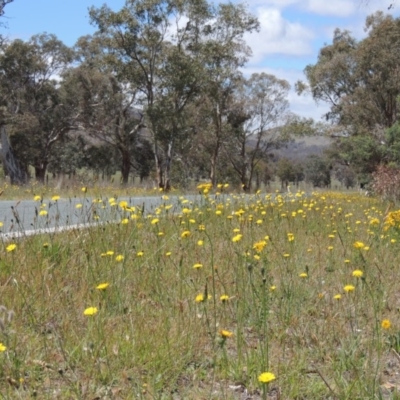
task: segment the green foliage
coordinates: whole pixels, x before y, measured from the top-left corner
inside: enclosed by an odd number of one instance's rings
[[[311,155],[305,160],[304,165],[304,178],[306,182],[312,183],[314,187],[329,187],[331,182],[331,167],[328,160],[323,157],[315,155]]]

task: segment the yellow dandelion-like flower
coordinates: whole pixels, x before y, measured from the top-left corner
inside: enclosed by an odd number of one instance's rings
[[[344,287],[344,291],[349,292],[351,292],[355,290],[355,287],[352,285],[345,285]]]
[[[81,190],[84,194],[85,193],[87,192],[87,187],[82,187]]]
[[[122,255],[117,255],[115,259],[117,262],[120,262],[124,260],[124,256]]]
[[[198,240],[197,245],[199,246],[203,246],[204,245],[204,241],[202,240]]]
[[[258,381],[261,383],[266,384],[276,379],[275,375],[273,373],[269,372],[265,372],[261,374],[260,374],[258,378]]]
[[[96,289],[101,290],[105,290],[109,285],[109,283],[103,283],[99,284],[97,287],[96,285]]]
[[[302,273],[301,274],[300,272],[299,277],[303,278],[307,278],[308,276],[308,274],[304,272]]]
[[[172,252],[168,251],[170,252],[166,252],[165,254],[167,257],[171,256]]]
[[[357,278],[361,278],[363,275],[363,271],[359,270],[355,270],[352,272],[352,276]]]
[[[34,197],[34,201],[41,201],[42,199],[42,197],[38,195],[37,195],[35,196]]]
[[[84,310],[84,315],[86,316],[90,316],[95,315],[98,311],[97,307],[89,307]]]
[[[127,218],[125,218],[121,220],[121,224],[124,224],[125,225],[129,223],[129,219]]]
[[[119,206],[121,209],[125,209],[124,210],[128,208],[128,202],[126,201],[121,201],[119,202]]]
[[[285,253],[284,252],[283,257],[287,258],[291,256],[290,255],[289,253]]]
[[[388,330],[389,328],[390,330],[391,324],[391,323],[389,319],[384,319],[383,321],[382,319],[381,325],[382,329]]]
[[[365,245],[364,243],[360,241],[357,241],[353,243],[353,247],[357,249],[362,249],[366,246]]]
[[[199,225],[198,230],[201,231],[205,231],[205,225]]]
[[[46,243],[43,243],[43,248],[48,248],[50,246],[48,242],[44,242]]]
[[[204,295],[202,294],[198,294],[195,299],[195,302],[199,303],[204,301]]]
[[[276,287],[277,286],[274,285],[270,286],[270,290],[273,291],[277,290],[276,289]]]
[[[52,196],[52,198],[53,201],[57,201],[61,198],[60,197],[59,195],[56,195]]]
[[[158,218],[154,218],[153,220],[152,218],[151,224],[154,225],[158,223],[159,221],[159,219]]]
[[[193,265],[193,268],[196,269],[202,268],[204,266],[200,263],[197,263]]]
[[[82,208],[82,204],[78,203],[79,204],[76,204],[75,208],[78,209]]]
[[[233,332],[227,330],[221,329],[219,332],[220,336],[225,339],[228,338],[232,337],[233,336]]]
[[[337,294],[333,296],[333,299],[338,300],[340,300],[342,296],[340,295],[342,294]]]
[[[262,240],[257,242],[253,245],[253,249],[257,251],[256,252],[260,253],[265,248],[267,244],[267,242],[266,240]]]
[[[237,234],[239,235],[235,235],[232,239],[232,242],[239,242],[242,238],[242,234]]]
[[[190,236],[191,234],[191,232],[187,230],[183,232],[182,231],[181,238],[186,238]]]
[[[48,215],[48,212],[46,210],[42,210],[39,212],[39,216],[44,216]]]
[[[294,234],[290,233],[287,234],[288,240],[289,242],[294,241]]]
[[[6,249],[7,252],[13,252],[17,247],[17,245],[15,244],[11,244],[7,246]]]
[[[136,254],[137,257],[143,257],[144,256],[144,252],[142,251],[138,251]]]
[[[5,345],[0,342],[0,352],[2,352],[6,351],[7,347]]]
[[[114,255],[114,251],[110,250],[105,253],[107,256],[113,256]]]
[[[223,302],[225,302],[229,300],[229,296],[225,294],[220,296],[220,300]]]

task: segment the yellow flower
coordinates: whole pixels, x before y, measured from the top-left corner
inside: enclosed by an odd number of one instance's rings
[[[264,240],[256,242],[253,246],[253,249],[257,251],[256,252],[260,253],[265,247],[267,244],[268,243]]]
[[[232,239],[232,242],[237,242],[241,240],[242,239],[242,235],[241,234],[237,234],[239,235],[235,235]]]
[[[357,249],[362,249],[366,246],[365,245],[364,243],[360,241],[357,241],[353,243],[353,247]]]
[[[261,383],[265,384],[270,382],[276,379],[275,375],[273,373],[269,372],[265,372],[261,374],[260,374],[258,378],[258,381]]]
[[[349,292],[356,290],[354,289],[356,288],[352,285],[348,285],[344,286],[344,291]]]
[[[276,286],[274,285],[273,284],[270,288],[271,291],[275,291],[276,290]]]
[[[357,278],[361,278],[363,275],[363,271],[359,270],[355,270],[352,272],[352,276]]]
[[[292,233],[288,233],[287,235],[288,239],[289,242],[294,241],[294,235]]]
[[[199,246],[203,246],[204,245],[204,241],[202,240],[198,240],[197,245]]]
[[[333,297],[335,300],[340,300],[342,296],[340,295],[342,294],[338,294]]]
[[[42,210],[39,212],[39,216],[45,216],[49,213],[45,210]]]
[[[382,319],[381,326],[382,328],[386,330],[390,329],[391,325],[391,323],[389,319],[384,319],[383,321]]]
[[[124,260],[124,256],[122,255],[117,255],[115,259],[116,259],[117,262],[120,262]]]
[[[0,342],[0,352],[2,352],[6,351],[7,347]]]
[[[105,253],[105,254],[109,256],[110,256],[114,255],[114,251],[110,251],[112,250],[108,251]]]
[[[95,315],[98,311],[97,307],[89,307],[84,310],[84,315],[89,316]]]
[[[197,263],[193,265],[193,268],[196,269],[202,268],[204,266],[200,263]]]
[[[229,296],[227,295],[221,295],[220,298],[221,301],[224,302],[228,301],[229,300]]]
[[[154,225],[158,223],[159,221],[159,219],[158,218],[154,218],[153,220],[152,218],[151,224]]]
[[[233,336],[233,332],[226,330],[221,329],[219,332],[222,338],[229,338]]]
[[[186,230],[187,231],[182,232],[181,237],[181,238],[185,238],[189,236],[190,236],[191,232]]]
[[[7,246],[6,249],[7,252],[13,252],[16,248],[17,247],[16,244],[11,244]]]
[[[128,202],[126,201],[120,201],[119,204],[120,208],[124,209],[125,210],[128,206]]]
[[[75,208],[78,209],[82,208],[82,204],[78,203],[79,204],[76,204]]]
[[[121,220],[121,224],[128,224],[129,223],[129,219],[127,218],[125,218]]]
[[[303,278],[307,278],[308,277],[307,273],[303,273],[305,272],[301,273],[300,272],[299,277]]]
[[[109,285],[109,283],[103,283],[99,284],[97,287],[96,285],[96,289],[101,290],[102,290],[106,289]]]
[[[58,195],[54,195],[52,198],[53,201],[56,201],[60,199],[60,196]]]
[[[44,242],[46,243],[43,243],[43,248],[48,248],[49,247],[49,243],[48,242]]]
[[[81,190],[84,194],[85,193],[87,192],[87,187],[82,187]]]
[[[196,302],[199,303],[204,301],[204,295],[202,294],[198,294],[195,299]]]
[[[205,231],[205,225],[199,225],[198,230],[201,231]]]
[[[170,252],[166,252],[165,254],[167,257],[171,256],[172,253],[169,251]]]
[[[138,251],[136,254],[137,257],[143,257],[144,253],[143,251]]]
[[[37,195],[35,196],[34,197],[34,201],[41,201],[42,199],[42,197],[38,195]]]

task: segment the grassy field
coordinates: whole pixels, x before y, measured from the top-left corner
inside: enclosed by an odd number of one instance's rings
[[[319,193],[307,196],[300,192],[277,198],[262,193],[247,197],[236,195],[230,198],[222,192],[215,201],[205,193],[202,207],[180,197],[182,213],[171,215],[170,200],[164,195],[164,204],[152,215],[142,216],[138,210],[117,201],[97,204],[120,218],[121,223],[54,235],[34,236],[18,241],[3,243],[0,259],[0,396],[8,399],[236,399],[400,399],[400,329],[399,252],[400,212],[376,200],[349,194]]]

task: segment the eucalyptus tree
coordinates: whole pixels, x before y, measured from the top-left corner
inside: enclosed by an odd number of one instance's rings
[[[196,92],[198,78],[196,61],[191,57],[188,42],[190,37],[196,37],[196,33],[205,18],[209,16],[208,4],[201,0],[183,1],[149,0],[133,1],[127,0],[124,7],[118,12],[114,12],[106,6],[97,9],[92,7],[90,11],[91,20],[99,29],[99,34],[108,40],[110,52],[112,52],[120,69],[119,77],[127,80],[131,88],[138,91],[136,106],[142,106],[146,113],[146,126],[152,137],[158,185],[163,188],[168,189],[170,185],[169,174],[175,143],[184,131],[183,124],[183,111],[189,100]],[[188,21],[182,25],[183,19]]]
[[[251,191],[255,171],[260,162],[266,159],[268,151],[279,146],[287,140],[287,132],[279,127],[286,123],[289,106],[287,98],[290,87],[288,82],[266,73],[255,73],[247,80],[243,80],[242,84],[236,94],[238,98],[237,109],[233,109],[228,119],[231,125],[233,132],[231,139],[225,146],[230,160],[241,181],[242,186],[245,191]]]
[[[0,101],[3,112],[3,124],[9,124],[10,140],[17,158],[25,166],[34,165],[36,177],[40,182],[44,180],[46,170],[53,145],[62,138],[65,133],[73,127],[76,115],[73,105],[64,99],[60,88],[59,77],[72,60],[72,51],[53,35],[46,34],[34,35],[28,42],[17,39],[4,45],[0,57]]]
[[[201,43],[202,59],[205,70],[205,77],[203,97],[204,113],[210,116],[210,125],[205,143],[205,147],[210,156],[209,177],[214,186],[218,179],[218,162],[224,144],[230,141],[233,130],[228,118],[236,108],[235,101],[235,91],[238,84],[242,79],[242,75],[239,69],[244,66],[251,54],[251,50],[244,40],[244,35],[259,28],[258,20],[248,12],[243,4],[218,4],[214,19],[203,30]]]
[[[143,0],[137,1],[127,0],[124,7],[118,12],[113,12],[106,6],[90,9],[91,21],[99,28],[99,34],[107,38],[109,45],[120,64],[123,75],[140,93],[138,102],[143,105],[146,114],[147,126],[152,136],[158,185],[168,190],[170,184],[169,173],[177,145],[188,140],[193,131],[187,124],[186,108],[191,102],[208,93],[216,105],[218,94],[232,77],[232,71],[243,65],[245,56],[249,51],[243,41],[243,35],[257,25],[256,20],[247,13],[243,6],[228,4],[215,7],[203,0]],[[218,113],[214,104],[214,116]],[[222,128],[217,127],[218,135]]]
[[[400,18],[394,18],[381,12],[377,12],[367,18],[365,28],[368,35],[365,39],[358,41],[347,31],[335,30],[332,44],[326,45],[320,50],[317,63],[306,67],[305,71],[308,82],[308,88],[316,101],[324,101],[330,105],[330,111],[325,115],[327,119],[342,126],[343,135],[338,141],[348,143],[339,143],[337,147],[337,156],[339,161],[360,171],[359,179],[365,180],[369,172],[375,169],[378,164],[386,161],[386,152],[382,150],[382,146],[387,147],[391,145],[386,139],[386,130],[394,125],[399,118],[398,98],[400,94],[400,60],[399,56],[400,46]],[[365,163],[367,159],[368,168],[354,164],[359,161]],[[307,87],[300,83],[298,87],[300,93]],[[368,143],[368,146],[359,146],[360,142]]]
[[[65,76],[65,85],[72,98],[77,98],[79,113],[79,122],[86,135],[91,137],[92,144],[100,146],[106,145],[112,147],[112,151],[116,150],[119,154],[121,176],[123,184],[127,184],[133,166],[133,150],[138,143],[140,134],[144,127],[144,113],[139,109],[135,107],[138,102],[138,88],[130,83],[121,71],[124,67],[109,49],[108,42],[105,38],[96,35],[81,37],[78,41],[75,48],[79,65],[69,70]]]

